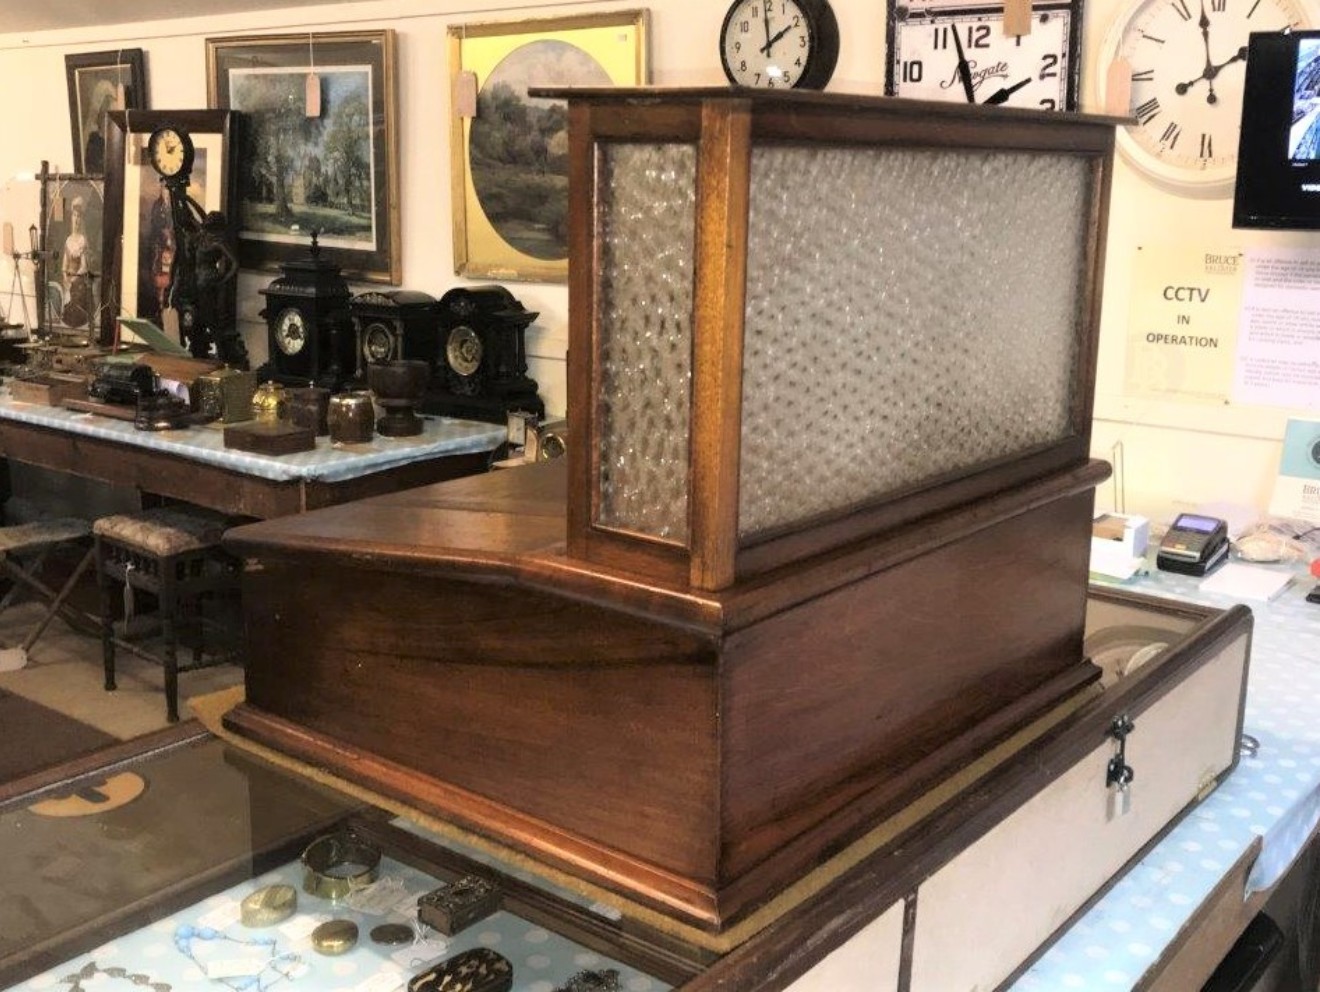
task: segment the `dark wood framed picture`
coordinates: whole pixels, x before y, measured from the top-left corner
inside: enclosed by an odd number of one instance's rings
[[[242,159],[236,220],[240,261],[245,268],[272,269],[292,259],[305,257],[312,232],[317,232],[322,257],[336,263],[349,280],[397,284],[401,278],[394,31],[380,30],[251,37],[227,37],[207,39],[208,105],[244,113],[248,147]]]
[[[106,131],[104,117],[109,111],[146,108],[145,58],[141,48],[65,55],[65,60],[73,153],[73,173],[99,175],[104,171]]]
[[[168,193],[148,161],[145,149],[151,133],[167,124],[187,132],[195,148],[188,193],[204,211],[221,211],[232,221],[237,195],[238,116],[226,110],[110,112],[106,146],[105,203],[102,243],[102,316],[99,341],[104,345],[115,341],[117,317],[139,317],[160,325],[176,249]]]
[[[40,253],[36,284],[38,326],[44,335],[81,342],[99,337],[102,309],[102,269],[104,201],[103,178],[96,176],[43,172],[40,176]]]

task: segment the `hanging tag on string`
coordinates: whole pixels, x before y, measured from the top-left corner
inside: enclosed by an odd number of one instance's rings
[[[11,256],[15,254],[14,235],[14,231],[12,223],[7,221],[3,223],[2,236],[2,243],[3,253]]]
[[[126,626],[132,620],[135,613],[134,588],[130,578],[130,574],[134,568],[131,562],[125,567],[125,581],[123,589],[123,608],[124,622]]]
[[[462,118],[475,118],[477,110],[477,78],[475,72],[468,70],[458,72],[455,80],[454,93],[454,105],[456,114]]]
[[[1020,37],[1030,34],[1032,27],[1032,5],[1031,0],[1005,0],[1003,25],[1004,33],[1009,36]]]
[[[55,195],[52,205],[52,218],[55,223],[63,222],[65,218],[66,198],[64,195]]]
[[[1131,79],[1132,69],[1130,61],[1123,58],[1116,58],[1109,66],[1106,77],[1104,111],[1108,114],[1127,117],[1131,115]]]
[[[309,118],[319,118],[322,112],[321,89],[320,80],[315,68],[314,35],[309,33],[308,40],[308,74],[305,81],[305,115]]]
[[[321,85],[319,77],[315,71],[310,71],[306,78],[305,85],[305,113],[308,118],[319,118],[322,112]]]

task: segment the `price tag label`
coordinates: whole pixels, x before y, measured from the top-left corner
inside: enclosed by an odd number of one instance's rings
[[[1005,0],[1003,25],[1005,34],[1011,36],[1022,36],[1030,34],[1032,26],[1032,7],[1031,0]]]
[[[446,956],[449,948],[449,942],[441,936],[429,936],[407,947],[402,948],[390,954],[391,960],[409,972],[414,971]]]
[[[278,929],[291,941],[304,941],[308,939],[312,931],[321,923],[330,918],[321,914],[305,916],[296,915]]]
[[[199,918],[198,925],[222,931],[241,922],[240,905],[232,902],[226,902]]]
[[[390,968],[381,971],[355,986],[355,992],[394,992],[403,985],[407,977],[407,973]]]
[[[205,971],[208,979],[216,980],[221,979],[252,976],[260,974],[268,964],[268,959],[256,957],[235,957],[231,958],[219,958],[206,962]]]

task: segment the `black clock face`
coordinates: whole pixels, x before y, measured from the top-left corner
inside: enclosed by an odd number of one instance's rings
[[[394,353],[394,334],[392,328],[382,323],[372,323],[367,326],[363,333],[363,357],[369,362],[377,363],[387,361],[395,357]]]
[[[274,331],[275,344],[283,354],[291,356],[299,354],[307,345],[307,331],[304,315],[298,310],[289,307],[279,314]]]
[[[446,348],[446,359],[451,369],[460,376],[470,377],[478,371],[483,356],[484,348],[481,338],[472,328],[461,325],[452,329],[449,335]]]

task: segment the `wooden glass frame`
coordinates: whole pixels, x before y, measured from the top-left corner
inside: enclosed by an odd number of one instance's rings
[[[104,183],[101,176],[44,172],[40,174],[40,254],[36,283],[37,324],[42,334],[66,338],[98,338],[102,308],[102,267],[104,204]]]
[[[115,341],[118,316],[154,316],[138,305],[143,286],[147,284],[140,261],[147,252],[153,221],[143,221],[143,202],[159,182],[144,153],[145,143],[153,131],[167,123],[188,131],[197,150],[193,174],[195,182],[188,190],[207,211],[218,210],[230,216],[237,194],[238,116],[226,110],[169,111],[113,112],[108,115],[105,209],[102,244],[102,315],[99,340],[105,346]],[[231,280],[228,291],[235,291]]]
[[[338,265],[349,280],[397,284],[401,277],[395,34],[392,30],[207,38],[208,106],[245,112],[250,150],[242,157],[236,218],[240,263],[246,268],[274,270],[289,260],[305,257],[313,228],[318,231],[322,257]],[[307,96],[313,71],[321,112],[309,116]]]
[[[106,134],[105,113],[115,110],[142,109],[146,107],[145,59],[141,48],[65,55],[65,60],[73,156],[73,174],[99,175],[104,171]]]
[[[454,25],[448,29],[451,104],[450,125],[451,193],[455,273],[462,276],[527,281],[565,282],[568,269],[568,151],[566,130],[548,131],[520,125],[519,132],[538,134],[538,141],[516,148],[500,142],[507,157],[486,156],[473,168],[473,125],[499,118],[466,115],[493,98],[492,89],[503,82],[519,97],[515,111],[523,115],[537,113],[548,129],[554,125],[553,113],[567,119],[564,100],[527,101],[527,88],[532,85],[642,85],[649,79],[647,10],[624,11],[513,22]],[[494,220],[489,203],[501,207]],[[512,171],[516,182],[503,182]]]

